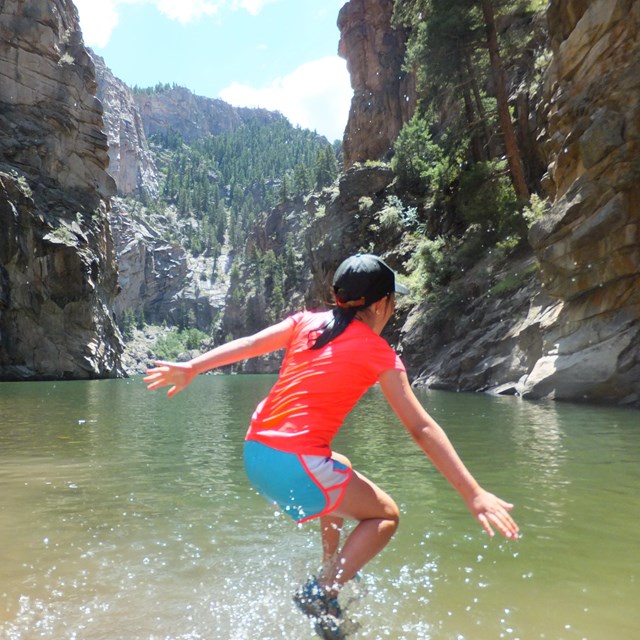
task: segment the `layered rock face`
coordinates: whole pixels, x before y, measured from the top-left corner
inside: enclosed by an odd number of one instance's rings
[[[519,394],[525,397],[619,403],[640,407],[640,160],[640,4],[631,0],[552,0],[547,14],[553,57],[546,75],[545,94],[535,119],[540,123],[538,139],[548,170],[543,180],[552,208],[531,228],[530,237],[536,259],[525,256],[496,273],[482,262],[457,283],[459,299],[465,301],[454,321],[423,323],[423,314],[430,312],[428,302],[412,310],[403,329],[404,357],[418,385],[458,390]],[[478,292],[486,292],[488,282],[493,286],[488,295],[478,296]]]
[[[540,264],[542,284],[547,293],[558,301],[544,334],[543,355],[518,387],[526,395],[640,402],[640,4],[631,0],[595,0],[591,2],[562,2],[555,0],[550,3],[549,22],[554,56],[546,82],[546,119],[548,123],[544,147],[549,161],[545,184],[554,203],[549,214],[532,228],[530,238]]]
[[[187,274],[187,262],[185,252],[180,245],[163,240],[159,229],[163,226],[152,220],[145,220],[133,214],[116,200],[112,220],[115,243],[118,249],[119,283],[121,290],[114,309],[118,317],[122,317],[126,310],[137,314],[142,312],[147,321],[160,323],[170,320],[175,308],[175,298],[184,287]]]
[[[105,130],[108,140],[109,172],[116,182],[118,194],[126,196],[157,195],[158,187],[157,170],[147,140],[140,115],[131,90],[108,69],[102,57],[90,52],[95,65],[97,85],[97,96],[103,104]]]
[[[116,248],[119,275],[118,284],[120,291],[114,306],[115,315],[120,320],[127,311],[152,323],[183,325],[187,318],[190,325],[208,332],[223,307],[231,264],[228,248],[224,247],[217,261],[215,282],[211,281],[215,258],[204,256],[194,257],[188,254],[179,243],[166,240],[182,226],[170,206],[162,215],[145,208],[138,202],[114,197],[110,217]],[[103,104],[105,129],[109,142],[110,172],[116,180],[119,195],[156,196],[158,189],[158,176],[144,126],[149,126],[152,133],[180,132],[183,137],[190,140],[237,127],[250,118],[258,118],[268,122],[283,116],[257,109],[236,109],[221,101],[196,96],[187,90],[178,87],[150,94],[142,93],[135,94],[106,67],[101,57],[91,53],[95,63],[98,86],[97,94]],[[143,121],[139,106],[145,109],[147,116]]]
[[[208,135],[215,135],[234,130],[249,119],[257,118],[266,124],[284,118],[280,114],[262,109],[236,108],[221,100],[197,96],[184,87],[175,87],[155,93],[134,93],[135,101],[142,118],[143,126],[147,136],[172,131],[179,132],[187,143],[191,143]]]
[[[188,268],[186,251],[177,243],[167,241],[164,236],[175,222],[146,210],[138,212],[140,205],[135,201],[113,198],[110,218],[117,255],[119,292],[114,305],[115,316],[122,320],[127,312],[150,323],[178,322],[178,307],[182,292],[187,285]],[[91,52],[96,67],[97,95],[103,104],[105,132],[108,138],[110,163],[109,171],[116,181],[119,196],[154,197],[158,195],[158,175],[138,107],[131,89],[107,68],[102,58]]]
[[[404,60],[406,35],[403,31],[392,27],[393,0],[350,0],[340,11],[338,22],[340,33],[339,54],[346,59],[354,94],[343,141],[344,167],[348,170],[354,163],[386,158],[404,123],[409,120],[415,108],[415,85],[413,76],[401,70]]]
[[[71,0],[5,0],[0,6],[0,229],[0,379],[89,378],[119,375],[122,345],[111,311],[117,288],[116,262],[107,214],[107,200],[115,191],[114,181],[108,174],[107,138],[102,132],[102,108],[95,96],[95,79],[92,61],[83,45],[76,10]]]

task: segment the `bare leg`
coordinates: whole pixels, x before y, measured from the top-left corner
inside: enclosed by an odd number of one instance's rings
[[[330,514],[320,518],[323,556],[323,566],[325,571],[336,559],[338,549],[340,540],[341,531],[343,524],[344,518]]]
[[[323,574],[332,573],[333,571],[332,565],[336,562],[342,527],[345,519],[333,513],[320,517],[323,558],[322,560]],[[332,458],[351,468],[351,463],[347,457],[337,452],[332,452]]]
[[[390,496],[361,474],[354,470],[343,500],[337,510],[327,518],[350,518],[360,521],[352,531],[337,556],[336,561],[320,580],[324,587],[337,591],[349,580],[369,561],[385,547],[397,529],[399,518],[398,507]]]

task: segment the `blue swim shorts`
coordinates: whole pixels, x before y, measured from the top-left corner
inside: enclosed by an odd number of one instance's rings
[[[244,461],[246,473],[251,483],[269,500],[276,503],[298,523],[329,513],[337,507],[342,499],[352,474],[350,467],[329,457],[312,455],[304,455],[280,451],[259,442],[250,440],[244,442]]]

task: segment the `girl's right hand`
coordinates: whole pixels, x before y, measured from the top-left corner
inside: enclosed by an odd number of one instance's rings
[[[147,376],[143,379],[147,386],[148,391],[169,386],[167,393],[167,397],[172,397],[189,385],[197,373],[190,363],[178,363],[162,361],[155,361],[155,367],[147,370]]]

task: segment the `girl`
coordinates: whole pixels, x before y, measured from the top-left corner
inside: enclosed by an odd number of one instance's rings
[[[414,440],[459,494],[490,537],[495,529],[509,539],[517,539],[519,529],[509,513],[513,506],[483,489],[463,464],[443,430],[424,409],[413,393],[402,362],[380,334],[394,312],[395,294],[408,291],[396,281],[394,272],[378,257],[360,253],[345,260],[334,273],[333,286],[336,308],[328,312],[301,312],[251,336],[231,341],[185,363],[157,362],[144,379],[150,390],[168,386],[169,398],[182,390],[200,373],[277,350],[286,349],[278,381],[254,412],[244,446],[245,469],[252,484],[298,522],[320,518],[324,568],[319,578],[312,578],[294,597],[300,609],[317,620],[316,628],[320,636],[335,640],[345,637],[337,596],[342,586],[385,547],[398,527],[399,511],[393,499],[364,475],[352,468],[348,458],[331,450],[331,442],[347,414],[367,389],[378,381],[387,400]],[[358,522],[340,549],[340,533],[344,517]]]

